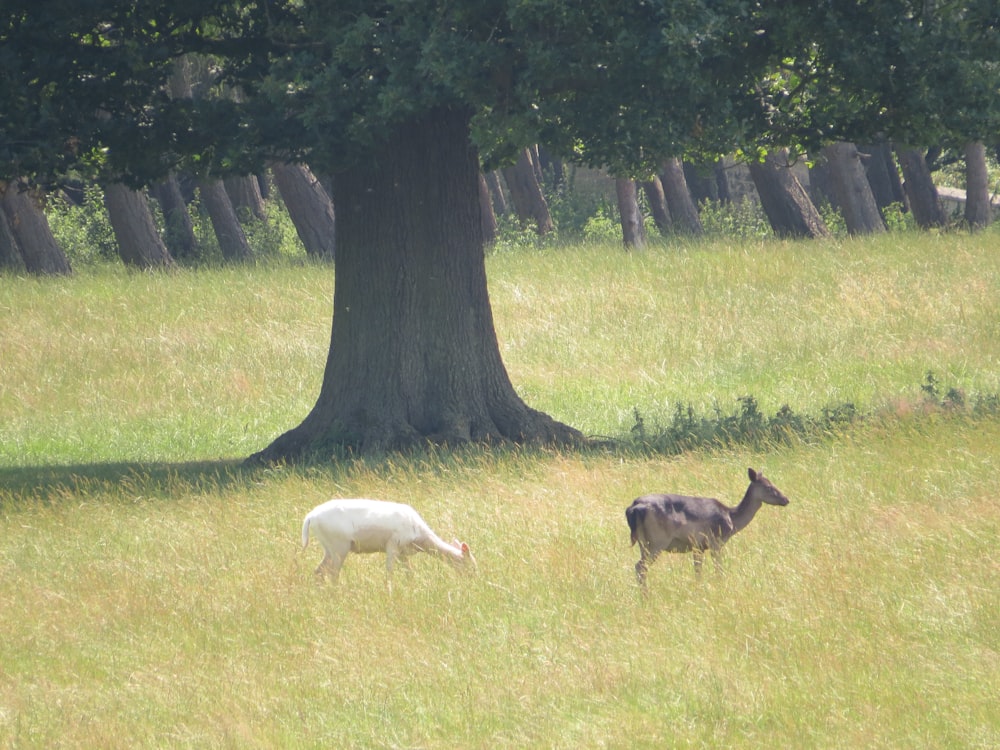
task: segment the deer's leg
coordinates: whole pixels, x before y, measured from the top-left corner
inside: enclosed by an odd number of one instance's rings
[[[649,565],[655,560],[659,553],[650,551],[649,547],[641,544],[640,548],[641,556],[635,567],[636,574],[639,585],[645,588],[646,584],[646,575]]]
[[[695,548],[697,549],[692,550],[693,560],[696,576],[700,577],[701,576],[704,559],[704,550]]]
[[[405,552],[400,552],[397,557],[397,561],[399,566],[407,576],[411,576],[413,574],[413,570],[411,566],[411,556]]]
[[[324,549],[324,556],[320,563],[315,570],[315,574],[318,578],[322,579],[324,575],[328,576],[333,582],[337,582],[341,568],[348,552],[335,549]]]

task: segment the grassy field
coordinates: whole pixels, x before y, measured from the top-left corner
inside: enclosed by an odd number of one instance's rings
[[[976,236],[903,234],[875,240],[822,243],[695,244],[628,255],[613,245],[506,251],[488,259],[499,338],[512,379],[529,403],[592,434],[626,438],[639,410],[650,424],[668,420],[677,404],[729,411],[750,394],[768,414],[786,404],[805,415],[850,401],[867,417],[825,437],[659,455],[633,451],[465,450],[243,473],[237,462],[303,417],[316,397],[329,333],[332,271],[307,265],[146,275],[99,267],[69,279],[0,279],[0,747],[614,747],[991,748],[1000,745],[1000,502],[1000,417],[973,413],[972,404],[1000,391],[1000,262],[996,232]],[[425,556],[388,591],[382,557],[352,557],[335,588],[311,580],[321,552],[298,543],[302,514],[331,496],[371,496],[410,502],[444,536],[469,541],[480,564],[470,579]],[[666,555],[651,568],[647,599],[636,590],[623,510],[638,493],[661,490],[714,495],[735,504],[746,487],[746,466],[761,468],[792,501],[786,508],[767,507],[727,548],[726,567],[695,580],[689,558]],[[945,389],[963,389],[970,408],[952,411],[929,402],[921,387],[929,370]]]

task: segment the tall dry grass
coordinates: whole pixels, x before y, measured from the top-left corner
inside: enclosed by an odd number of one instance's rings
[[[802,412],[851,398],[882,413],[825,438],[660,456],[642,453],[464,449],[245,473],[233,463],[303,415],[316,394],[328,333],[330,271],[310,267],[228,270],[153,276],[98,270],[67,281],[0,280],[0,745],[6,747],[876,747],[993,747],[999,744],[1000,567],[997,563],[1000,421],[922,407],[920,385],[927,370],[968,393],[997,391],[997,258],[986,238],[950,235],[824,245],[774,243],[748,249],[715,244],[630,256],[608,246],[491,256],[491,290],[511,378],[532,403],[597,434],[626,433],[636,406],[651,414],[681,399],[705,406],[752,392],[768,410],[786,402]],[[466,579],[428,556],[388,591],[381,558],[350,557],[337,588],[311,580],[319,549],[299,550],[299,525],[308,508],[331,496],[369,496],[410,502],[443,536],[467,539],[479,560],[479,574]],[[664,556],[650,569],[648,599],[637,592],[623,511],[634,495],[655,490],[710,494],[735,503],[744,489],[746,466],[763,469],[792,500],[787,508],[767,508],[727,546],[725,568],[695,580],[688,557]]]

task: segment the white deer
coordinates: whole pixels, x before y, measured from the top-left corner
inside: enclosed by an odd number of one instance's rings
[[[308,546],[310,531],[324,549],[324,556],[315,572],[321,577],[325,572],[335,581],[348,554],[385,552],[387,573],[391,576],[396,559],[406,566],[409,556],[419,552],[426,552],[442,556],[459,570],[475,569],[475,560],[467,544],[456,541],[451,545],[440,538],[410,505],[370,499],[332,499],[318,506],[306,515],[302,527],[303,548]]]

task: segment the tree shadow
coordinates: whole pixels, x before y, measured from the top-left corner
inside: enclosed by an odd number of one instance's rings
[[[125,498],[138,496],[171,498],[182,486],[187,491],[231,488],[247,484],[264,470],[247,467],[241,459],[210,461],[168,462],[118,462],[82,464],[0,467],[0,508],[30,502],[55,503],[74,497],[104,494]]]

